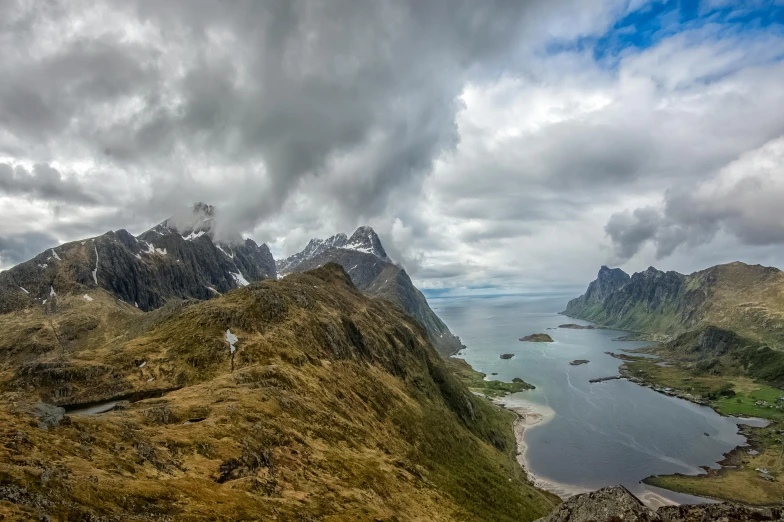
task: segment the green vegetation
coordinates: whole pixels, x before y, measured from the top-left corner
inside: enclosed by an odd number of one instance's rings
[[[535,333],[530,335],[525,336],[519,339],[520,341],[535,342],[555,342],[549,334],[541,333]]]
[[[499,397],[513,393],[536,388],[532,385],[517,377],[513,379],[511,383],[495,380],[486,380],[486,374],[474,370],[467,362],[462,359],[452,357],[445,360],[445,364],[450,371],[471,391],[492,398]]]
[[[756,455],[750,454],[747,449],[737,448],[724,464],[734,466],[717,471],[712,470],[706,475],[692,476],[676,475],[649,477],[644,482],[660,487],[703,497],[762,505],[780,504],[784,498],[784,450],[780,428],[784,420],[784,404],[776,400],[784,395],[784,391],[759,382],[745,375],[730,375],[711,373],[718,370],[725,374],[730,369],[741,374],[740,369],[724,360],[706,370],[706,366],[693,363],[693,358],[682,352],[671,353],[657,347],[655,351],[667,357],[663,366],[661,360],[637,357],[619,356],[626,361],[624,372],[639,380],[660,387],[672,388],[671,393],[692,395],[694,400],[703,400],[721,414],[735,416],[764,418],[773,422],[764,429],[744,428],[745,433],[752,443]],[[768,473],[760,473],[757,469],[766,469]]]
[[[337,265],[326,265],[318,270],[254,284],[208,301],[182,305],[158,314],[141,312],[97,291],[91,303],[77,296],[58,295],[58,309],[48,316],[37,310],[0,315],[0,438],[0,480],[14,502],[0,501],[0,517],[41,519],[45,513],[54,520],[118,519],[140,521],[153,517],[170,520],[364,520],[505,521],[532,520],[547,514],[559,499],[530,485],[515,458],[513,414],[469,392],[433,349],[423,328],[386,300],[363,297]],[[177,388],[161,397],[131,403],[126,409],[71,419],[42,431],[30,415],[35,400],[64,403],[92,401],[127,393]],[[238,338],[233,371],[225,333],[228,327]],[[32,337],[31,350],[16,350],[16,342]],[[46,334],[67,326],[71,339]]]

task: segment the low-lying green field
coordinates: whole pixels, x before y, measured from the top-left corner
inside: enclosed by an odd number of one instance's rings
[[[691,394],[697,397],[710,398],[708,404],[722,415],[763,418],[772,421],[767,428],[755,430],[753,436],[756,455],[740,449],[733,458],[732,465],[736,467],[697,476],[674,475],[650,477],[643,482],[656,486],[698,496],[761,505],[781,504],[784,499],[784,446],[780,429],[784,416],[784,404],[775,400],[784,395],[783,391],[742,376],[725,376],[706,374],[679,366],[684,362],[670,359],[650,359],[635,357],[624,357],[626,367],[631,375],[641,379],[646,383],[670,388]],[[765,401],[767,405],[759,405],[757,401]],[[758,468],[769,472],[761,473]]]
[[[446,358],[445,363],[451,372],[468,387],[470,391],[482,394],[491,398],[501,397],[509,394],[535,388],[526,382],[519,378],[515,378],[512,382],[506,382],[495,380],[485,380],[486,374],[474,370],[467,362],[462,359],[456,358]]]

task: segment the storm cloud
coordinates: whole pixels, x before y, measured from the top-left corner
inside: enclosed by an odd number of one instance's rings
[[[778,207],[782,159],[775,151],[784,132],[784,37],[778,25],[737,20],[770,20],[768,4],[707,3],[692,17],[670,2],[659,16],[652,2],[623,0],[491,2],[387,0],[372,2],[290,0],[218,2],[206,0],[0,1],[0,77],[0,234],[9,246],[0,265],[3,269],[28,253],[14,237],[49,238],[56,244],[123,227],[137,234],[199,200],[220,208],[219,233],[268,243],[277,258],[298,251],[311,239],[369,224],[379,232],[391,256],[424,288],[540,285],[585,282],[602,263],[622,264],[629,271],[655,263],[684,272],[733,257],[741,244],[751,260],[776,261],[784,252]]]

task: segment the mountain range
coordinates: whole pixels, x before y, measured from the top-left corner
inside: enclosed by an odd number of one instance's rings
[[[168,219],[136,237],[125,230],[111,231],[96,237],[63,244],[49,249],[29,260],[0,273],[0,314],[37,305],[52,306],[53,298],[60,294],[94,291],[97,287],[109,291],[117,298],[146,312],[161,307],[169,299],[207,299],[251,282],[276,278],[275,263],[268,247],[240,237],[218,240],[212,227],[216,209],[200,202],[186,216]]]
[[[359,227],[350,238],[341,233],[324,240],[312,239],[303,251],[276,263],[266,243],[259,245],[238,235],[221,236],[216,225],[219,214],[213,206],[198,202],[189,211],[166,220],[135,237],[123,229],[92,238],[68,243],[46,250],[30,260],[0,273],[0,314],[34,305],[53,306],[53,298],[59,294],[90,291],[102,287],[120,300],[146,311],[157,309],[172,299],[208,299],[250,283],[316,268],[330,262],[336,262],[345,268],[358,288],[367,294],[390,300],[423,324],[431,340],[441,354],[448,355],[458,351],[462,344],[430,308],[423,294],[416,288],[403,268],[392,263],[375,231],[369,227]]]
[[[673,336],[708,325],[730,330],[751,340],[778,345],[784,344],[784,273],[776,268],[735,262],[716,266],[687,275],[671,271],[663,272],[652,267],[630,276],[618,268],[601,267],[596,280],[590,283],[585,294],[569,301],[563,315],[588,320],[604,326],[640,332],[663,333]]]

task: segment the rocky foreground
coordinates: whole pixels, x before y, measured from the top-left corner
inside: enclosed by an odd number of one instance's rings
[[[566,501],[548,516],[537,520],[536,522],[691,522],[712,522],[716,521],[733,522],[758,521],[784,521],[784,508],[758,508],[729,503],[674,506],[662,507],[655,511],[647,507],[623,486],[612,486],[597,491],[575,496]]]

